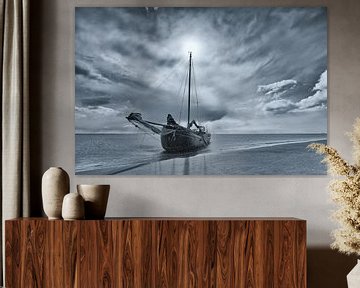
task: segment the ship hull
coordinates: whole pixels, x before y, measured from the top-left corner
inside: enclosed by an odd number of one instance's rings
[[[163,127],[161,134],[161,142],[162,146],[166,151],[176,153],[181,152],[185,152],[194,151],[202,149],[206,147],[210,144],[210,137],[211,137],[209,133],[200,132],[196,132],[192,130],[179,126],[175,128],[169,127]]]

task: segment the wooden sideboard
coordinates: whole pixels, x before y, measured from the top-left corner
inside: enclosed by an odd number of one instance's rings
[[[292,218],[177,218],[121,218],[101,220],[85,220],[77,221],[49,220],[42,218],[23,218],[5,221],[6,236],[6,287],[43,287],[47,288],[80,287],[93,288],[106,287],[171,287],[237,287],[249,288],[254,287],[294,288],[306,287],[306,221]]]

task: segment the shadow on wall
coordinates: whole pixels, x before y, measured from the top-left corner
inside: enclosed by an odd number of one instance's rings
[[[316,249],[307,249],[307,263],[308,265],[307,270],[308,284],[308,288],[347,288],[346,276],[352,269],[356,264],[356,256],[351,256],[345,255],[333,250],[326,248],[320,248]]]

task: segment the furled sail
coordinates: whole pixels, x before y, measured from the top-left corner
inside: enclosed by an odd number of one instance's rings
[[[128,121],[132,123],[133,125],[142,130],[149,130],[156,134],[161,134],[161,130],[153,125],[163,126],[163,124],[160,124],[152,122],[147,121],[142,119],[142,117],[141,113],[130,113],[130,115],[126,117]]]

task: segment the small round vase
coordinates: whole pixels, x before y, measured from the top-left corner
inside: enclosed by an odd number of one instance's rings
[[[69,193],[69,177],[65,170],[59,167],[51,167],[43,174],[42,181],[42,192],[43,208],[45,212],[49,219],[61,219],[62,205],[63,199],[65,195]]]
[[[76,193],[70,193],[64,196],[62,207],[62,216],[64,220],[78,220],[83,219],[85,215],[84,206],[84,201],[81,195],[75,192]]]
[[[82,185],[77,185],[77,189],[78,193],[82,196],[85,202],[85,219],[102,219],[105,217],[108,199],[110,189],[110,185],[98,185],[80,184]]]

